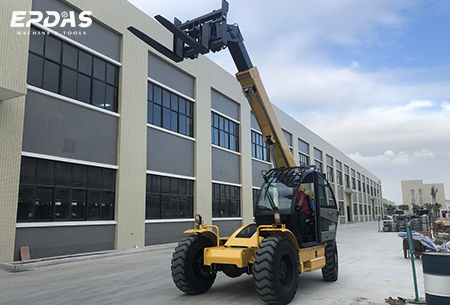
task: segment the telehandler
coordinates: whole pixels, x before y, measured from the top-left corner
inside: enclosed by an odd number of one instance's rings
[[[264,181],[257,202],[254,207],[254,222],[242,226],[229,237],[221,237],[217,226],[204,224],[201,215],[195,215],[195,228],[185,231],[189,235],[180,242],[173,253],[171,270],[174,283],[184,293],[194,295],[204,293],[211,287],[216,277],[217,272],[221,271],[230,277],[237,277],[245,273],[253,276],[255,288],[261,299],[269,304],[288,304],[294,297],[297,290],[299,276],[305,272],[321,269],[324,281],[336,281],[338,277],[338,255],[336,239],[338,211],[333,191],[324,174],[314,166],[297,166],[288,146],[256,67],[253,66],[244,44],[239,28],[236,24],[227,24],[228,2],[222,0],[222,8],[184,23],[175,18],[173,23],[158,14],[155,18],[173,34],[173,50],[169,49],[134,27],[127,28],[136,36],[161,53],[175,62],[179,62],[187,58],[194,59],[211,51],[216,52],[228,47],[238,71],[236,76],[249,103],[271,153],[272,161],[275,167],[263,174]]]

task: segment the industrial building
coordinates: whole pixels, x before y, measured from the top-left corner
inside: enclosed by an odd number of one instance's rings
[[[413,205],[418,205],[416,206],[422,207],[426,204],[433,204],[437,203],[441,204],[444,209],[446,206],[445,188],[443,183],[423,183],[423,180],[406,180],[401,182],[402,196],[403,204],[409,206],[409,211],[413,211]],[[434,193],[434,199],[432,194],[432,193]]]
[[[28,247],[32,259],[88,252],[130,248],[179,241],[184,230],[193,227],[195,213],[201,213],[205,222],[219,225],[221,234],[226,235],[253,219],[253,203],[262,182],[261,171],[271,168],[270,158],[258,125],[235,77],[205,57],[175,64],[144,44],[126,29],[131,25],[143,30],[154,39],[164,44],[171,45],[171,35],[153,19],[126,1],[48,0],[8,0],[2,2],[1,19],[12,21],[0,28],[1,43],[0,88],[0,262],[19,261],[21,247]],[[380,179],[278,108],[273,100],[278,118],[292,152],[299,164],[316,166],[326,174],[333,187],[339,206],[341,223],[373,220],[382,214],[382,194]]]

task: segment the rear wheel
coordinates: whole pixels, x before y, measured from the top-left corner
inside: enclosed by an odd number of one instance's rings
[[[203,236],[197,235],[192,235],[185,238],[179,243],[174,252],[172,258],[171,265],[172,278],[176,286],[185,293],[194,295],[206,292],[212,285],[216,277],[216,273],[211,273],[209,266],[204,266],[204,248],[214,246],[213,242],[209,239]]]
[[[299,273],[298,264],[298,253],[291,241],[284,237],[280,236],[272,236],[264,239],[260,244],[255,256],[255,262],[253,266],[253,272],[255,287],[258,294],[263,301],[269,304],[287,304],[292,300],[296,293],[298,282]]]
[[[325,249],[326,265],[322,270],[323,279],[326,281],[336,281],[338,278],[338,254],[336,241],[333,241],[328,243]]]

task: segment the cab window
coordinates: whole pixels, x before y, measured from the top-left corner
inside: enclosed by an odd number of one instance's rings
[[[336,205],[333,194],[329,185],[327,181],[320,175],[318,175],[318,192],[319,198],[318,198],[320,206],[323,207],[327,208],[327,207],[331,208],[335,208],[337,206]]]

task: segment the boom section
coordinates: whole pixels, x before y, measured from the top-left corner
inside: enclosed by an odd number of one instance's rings
[[[296,163],[293,157],[272,106],[261,79],[257,67],[253,67],[248,70],[236,73],[236,77],[240,84],[256,119],[266,142],[271,150],[272,157],[275,167],[295,167]]]

